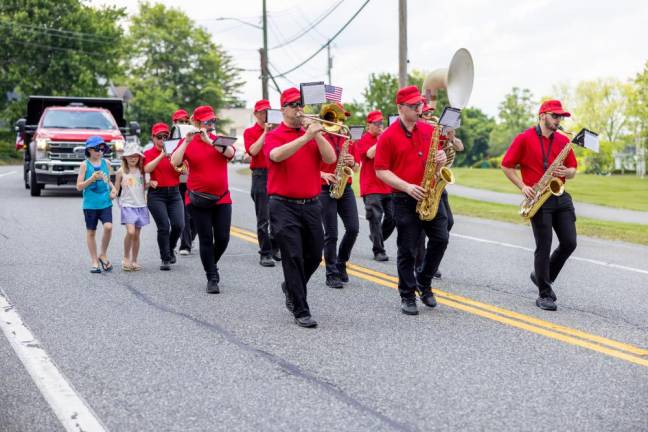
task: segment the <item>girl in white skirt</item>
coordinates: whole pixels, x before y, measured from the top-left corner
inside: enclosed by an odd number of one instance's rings
[[[150,223],[149,215],[145,195],[146,184],[143,166],[143,155],[136,144],[125,148],[122,158],[122,164],[116,175],[115,185],[118,193],[121,189],[121,196],[119,202],[121,210],[121,224],[126,226],[126,234],[124,240],[124,253],[122,264],[123,271],[138,271],[142,268],[138,262],[141,228]]]

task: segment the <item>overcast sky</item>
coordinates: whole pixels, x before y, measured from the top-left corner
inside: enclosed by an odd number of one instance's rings
[[[626,80],[634,77],[648,60],[648,2],[633,0],[604,1],[600,0],[490,0],[408,0],[408,46],[409,69],[431,70],[447,66],[455,50],[464,46],[471,52],[475,63],[475,84],[469,105],[478,107],[491,115],[497,115],[497,106],[513,86],[531,89],[535,98],[550,96],[553,84],[575,84],[582,80],[609,77]],[[333,43],[332,83],[343,88],[343,101],[359,100],[371,72],[398,72],[398,0],[370,0],[368,5]],[[262,0],[160,0],[162,4],[180,9],[211,32],[213,39],[233,55],[238,66],[245,69],[259,69],[258,48],[262,46],[262,31],[231,20],[215,20],[221,17],[234,17],[257,24],[261,22]],[[365,0],[344,0],[333,12],[310,32],[285,47],[270,50],[269,57],[275,73],[290,69],[315,52],[358,10]],[[269,48],[275,47],[299,33],[341,0],[267,0],[269,19]],[[282,89],[302,82],[326,80],[326,49],[306,65],[277,82]],[[262,97],[258,71],[245,71],[242,76],[246,81],[242,96],[249,106]],[[92,4],[110,4],[127,7],[130,13],[137,11],[137,2],[129,0],[91,0]],[[270,98],[273,106],[278,105],[278,95],[271,87]]]

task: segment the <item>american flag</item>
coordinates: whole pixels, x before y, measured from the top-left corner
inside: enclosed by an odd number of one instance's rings
[[[325,96],[328,102],[329,101],[336,102],[340,102],[341,104],[342,94],[342,89],[343,88],[330,85],[325,85]]]

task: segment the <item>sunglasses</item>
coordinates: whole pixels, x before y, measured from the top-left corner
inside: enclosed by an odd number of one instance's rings
[[[303,104],[300,102],[291,102],[283,105],[283,107],[298,108],[303,108]]]
[[[565,117],[564,115],[552,113],[548,113],[548,114],[551,118],[555,120],[557,119],[561,119]]]
[[[402,104],[400,105],[405,106],[411,109],[416,111],[417,110],[422,106],[422,102],[418,102],[420,103],[410,104]]]
[[[381,121],[378,121],[374,122],[369,123],[374,126],[379,127],[383,126],[383,122]]]
[[[167,134],[157,134],[159,135],[155,135],[155,138],[159,140],[164,140],[168,139],[169,135]]]
[[[176,123],[179,124],[188,124],[191,122],[187,119],[179,119],[181,120],[176,120]]]
[[[99,145],[101,146],[91,147],[90,146],[89,150],[105,153],[109,152],[110,150],[107,146],[103,145]]]

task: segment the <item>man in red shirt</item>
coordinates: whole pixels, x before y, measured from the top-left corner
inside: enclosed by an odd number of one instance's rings
[[[352,188],[352,178],[348,179],[342,195],[339,199],[331,198],[330,193],[331,185],[337,183],[337,179],[335,173],[341,151],[346,140],[342,137],[326,133],[325,137],[332,145],[336,153],[336,161],[330,164],[322,163],[320,169],[321,184],[320,201],[322,205],[322,221],[324,228],[324,256],[326,267],[326,285],[332,288],[343,289],[343,284],[349,281],[346,269],[346,264],[349,259],[359,232],[359,221],[355,194]],[[349,142],[347,152],[342,163],[353,170],[357,166],[353,144]],[[338,228],[338,214],[343,223],[345,231],[337,252]],[[350,116],[341,103],[335,103],[337,110],[346,117]]]
[[[270,223],[282,255],[282,266],[285,280],[282,284],[282,289],[286,297],[286,307],[293,314],[298,325],[304,327],[314,327],[318,324],[311,316],[307,300],[307,283],[321,261],[323,242],[323,232],[321,218],[322,207],[319,201],[320,183],[320,163],[334,163],[336,156],[331,144],[323,137],[321,124],[303,119],[303,107],[299,90],[295,88],[289,88],[282,93],[280,99],[283,121],[277,128],[267,134],[263,149],[268,163],[268,175],[267,190],[269,197]],[[302,122],[309,123],[306,131],[302,127]]]
[[[366,131],[359,140],[355,143],[356,153],[362,164],[360,172],[360,193],[364,201],[366,216],[370,229],[370,238],[373,244],[373,253],[375,261],[388,261],[388,257],[385,252],[384,243],[394,230],[396,225],[393,218],[392,189],[376,177],[374,165],[374,160],[378,138],[383,131],[383,117],[381,111],[373,111],[368,114],[366,119],[367,127]]]
[[[439,266],[448,243],[447,217],[444,204],[440,202],[436,217],[429,221],[422,221],[416,211],[417,202],[425,197],[427,191],[421,187],[431,143],[434,127],[418,119],[422,109],[422,98],[416,86],[406,86],[397,92],[396,101],[400,118],[386,129],[378,140],[374,165],[378,178],[394,189],[393,200],[397,232],[397,263],[402,312],[409,315],[419,314],[416,303],[416,290],[420,293],[421,301],[428,307],[436,307],[436,300],[431,288],[431,281]],[[429,239],[423,265],[415,271],[414,263],[417,244],[422,230]],[[439,171],[446,161],[445,154],[440,148],[433,152]]]
[[[576,247],[575,209],[570,195],[565,191],[560,197],[552,195],[531,219],[531,223],[536,244],[534,256],[534,270],[529,277],[539,290],[539,295],[535,305],[544,310],[556,311],[556,295],[552,289],[552,285],[566,261]],[[571,116],[569,112],[564,111],[559,100],[548,100],[542,104],[539,110],[538,125],[530,128],[518,135],[513,141],[502,161],[502,169],[509,180],[520,189],[524,197],[533,198],[536,192],[533,187],[541,178],[564,147],[569,145],[570,139],[557,132],[562,118]],[[553,176],[563,180],[575,178],[577,163],[573,150],[570,150],[562,164],[554,171]],[[558,247],[551,254],[552,227],[559,241]],[[521,178],[516,171],[516,166],[520,166]]]
[[[246,152],[251,155],[250,167],[252,174],[251,196],[254,202],[257,222],[257,236],[260,249],[260,265],[266,267],[274,267],[273,255],[279,259],[277,247],[273,243],[269,230],[269,220],[267,186],[267,163],[263,150],[264,142],[270,126],[266,123],[267,117],[267,112],[271,107],[268,100],[258,100],[254,107],[255,125],[245,130],[243,135]]]
[[[182,232],[180,240],[179,253],[181,255],[189,255],[191,252],[193,242],[197,234],[188,206],[184,206],[184,228]],[[174,126],[182,124],[190,124],[190,118],[188,112],[183,109],[177,109],[172,115],[172,122]],[[179,188],[182,201],[184,202],[187,189],[187,174],[181,172]],[[177,145],[180,145],[184,138],[182,138]]]

